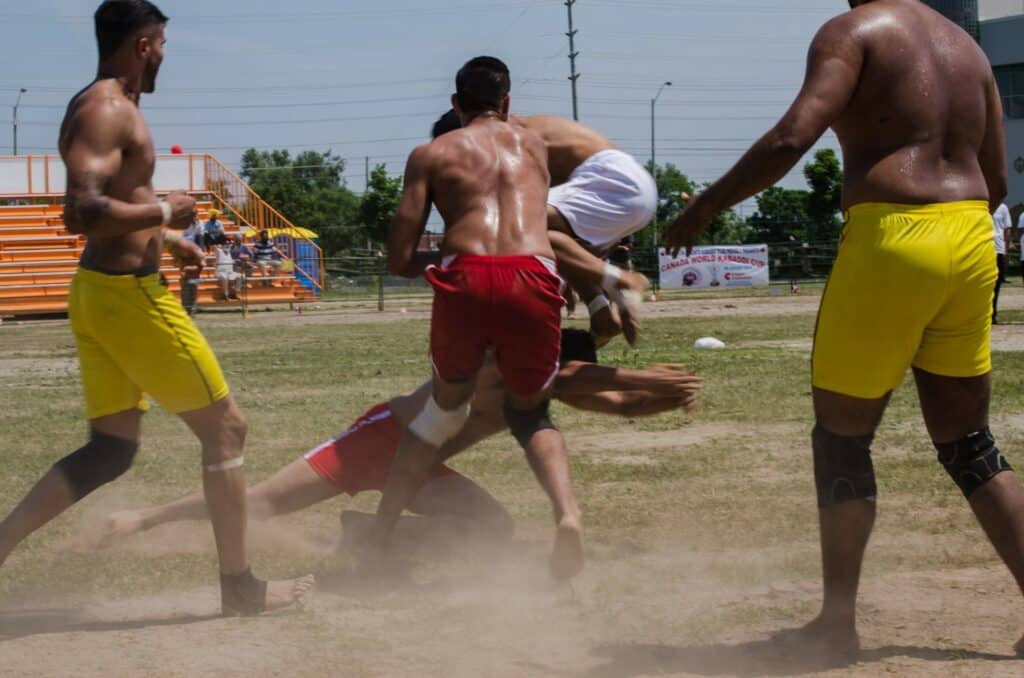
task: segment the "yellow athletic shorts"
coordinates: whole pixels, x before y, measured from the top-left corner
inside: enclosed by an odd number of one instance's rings
[[[865,399],[880,398],[900,385],[910,365],[934,374],[952,377],[976,377],[991,371],[990,344],[992,304],[997,272],[992,220],[986,202],[968,201],[923,206],[867,203],[851,207],[841,238],[839,252],[822,299],[815,336],[812,369],[814,387]]]
[[[147,410],[148,404],[143,394],[148,394],[169,412],[178,413],[200,409],[227,397],[229,390],[213,352],[178,300],[159,280],[159,276],[109,275],[79,268],[69,289],[69,315],[77,346],[85,399],[87,418],[93,419],[133,409]]]

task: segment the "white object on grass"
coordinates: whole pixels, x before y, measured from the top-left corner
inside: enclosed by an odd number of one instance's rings
[[[724,349],[727,345],[719,339],[712,337],[704,337],[697,340],[694,345],[695,349],[713,350]]]

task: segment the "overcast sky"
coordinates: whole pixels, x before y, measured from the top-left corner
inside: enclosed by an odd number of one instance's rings
[[[363,191],[364,157],[398,175],[411,148],[425,139],[435,118],[446,109],[456,69],[469,57],[488,53],[506,60],[513,74],[513,109],[522,114],[547,113],[571,117],[566,8],[562,0],[344,0],[246,0],[164,0],[159,6],[168,16],[166,56],[155,93],[142,102],[160,152],[180,143],[189,152],[210,152],[235,169],[242,151],[247,147],[331,150],[347,160],[346,181],[355,192]],[[644,162],[650,157],[650,100],[663,81],[672,81],[657,104],[657,158],[673,163],[697,180],[714,180],[785,110],[801,82],[807,45],[820,24],[849,7],[842,0],[578,0],[576,7],[580,120],[602,131]],[[0,45],[0,102],[7,133],[0,132],[0,154],[11,153],[11,109],[19,87],[27,87],[20,110],[19,148],[22,153],[54,153],[59,122],[68,98],[94,76],[96,55],[91,19],[95,0],[0,0],[0,23],[6,30]],[[805,187],[799,168],[782,185]],[[819,146],[836,147],[830,133]]]

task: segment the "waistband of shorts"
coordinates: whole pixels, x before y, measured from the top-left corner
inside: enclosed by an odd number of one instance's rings
[[[141,285],[147,287],[160,285],[160,274],[156,273],[143,276],[138,276],[131,274],[112,275],[78,267],[75,274],[75,279],[89,284],[118,289],[135,288]]]
[[[456,254],[447,256],[443,258],[441,267],[446,269],[456,264],[460,266],[511,267],[520,268],[540,264],[554,274],[557,269],[556,261],[545,256],[533,255],[489,256]]]
[[[891,203],[878,203],[868,202],[852,205],[846,212],[847,218],[876,218],[898,214],[903,214],[913,216],[939,216],[979,212],[989,213],[989,202],[981,200],[969,200],[944,203],[924,204],[920,205]]]

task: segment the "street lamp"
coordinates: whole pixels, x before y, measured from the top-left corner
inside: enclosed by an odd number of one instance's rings
[[[27,88],[21,87],[16,102],[13,108],[13,153],[16,157],[18,154],[18,111],[22,95],[27,92]]]
[[[655,146],[655,106],[663,91],[667,87],[672,86],[672,82],[667,81],[662,84],[657,93],[651,100],[651,170],[656,184],[657,180],[657,172]],[[659,239],[658,228],[658,215],[656,206],[653,223],[654,229],[654,240],[656,248]]]

